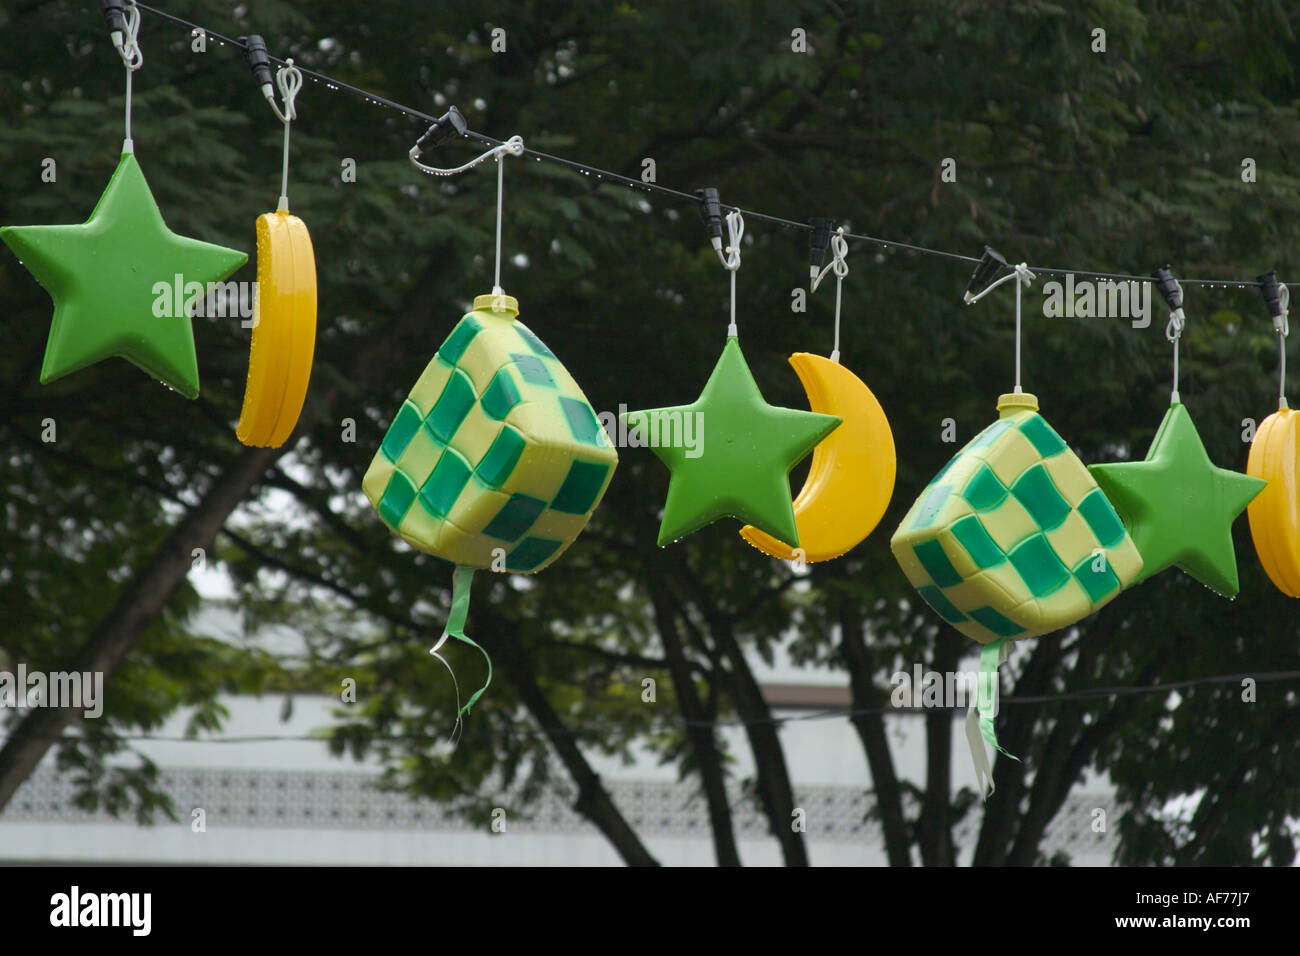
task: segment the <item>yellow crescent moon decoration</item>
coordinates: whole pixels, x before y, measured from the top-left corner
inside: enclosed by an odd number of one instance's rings
[[[1297,515],[1298,492],[1297,463],[1300,445],[1297,441],[1297,431],[1300,427],[1300,413],[1283,407],[1265,419],[1256,432],[1248,458],[1247,474],[1267,481],[1267,485],[1248,506],[1248,516],[1251,533],[1261,564],[1276,587],[1290,597],[1300,597],[1300,522]]]
[[[236,437],[247,446],[280,447],[294,429],[301,412],[311,372],[315,342],[317,296],[314,257],[310,236],[303,221],[283,210],[259,216],[256,223],[257,243],[257,279],[248,378]]]
[[[806,390],[812,411],[838,416],[843,423],[815,447],[806,482],[793,503],[801,554],[770,535],[748,524],[739,533],[753,546],[774,557],[789,561],[800,557],[807,562],[819,562],[839,557],[865,539],[878,524],[891,499],[896,473],[896,453],[892,433],[884,411],[872,392],[856,375],[837,362],[811,353],[795,353],[788,359]]]

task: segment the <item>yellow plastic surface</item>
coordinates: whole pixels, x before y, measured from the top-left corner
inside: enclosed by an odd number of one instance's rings
[[[865,539],[878,524],[891,499],[896,473],[896,451],[889,423],[882,407],[868,387],[854,373],[838,363],[811,353],[795,353],[788,359],[806,390],[812,411],[841,417],[842,423],[814,448],[808,478],[793,503],[800,548],[796,550],[750,524],[739,532],[753,546],[774,557],[789,561],[799,558],[809,563],[836,559]]]
[[[247,385],[236,435],[244,445],[263,447],[280,447],[289,436],[298,422],[310,378],[315,345],[317,296],[314,256],[310,237],[303,221],[284,210],[261,215],[257,220],[257,289]]]
[[[1297,457],[1300,451],[1296,430],[1300,427],[1300,413],[1286,407],[1265,418],[1256,432],[1248,458],[1247,474],[1269,482],[1247,508],[1251,533],[1261,564],[1276,587],[1290,597],[1300,597],[1300,523],[1298,516]]]

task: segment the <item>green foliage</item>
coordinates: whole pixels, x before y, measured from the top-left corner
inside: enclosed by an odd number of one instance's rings
[[[721,522],[662,552],[654,543],[667,474],[648,452],[628,449],[592,525],[560,562],[534,579],[479,576],[468,633],[486,639],[501,670],[448,755],[455,700],[446,671],[428,653],[447,613],[451,569],[391,537],[360,495],[360,479],[394,411],[456,318],[491,282],[495,181],[490,164],[451,180],[421,176],[403,157],[422,124],[307,81],[293,135],[291,206],[311,228],[320,279],[320,327],[310,403],[315,423],[236,514],[212,557],[235,580],[248,634],[240,645],[192,634],[196,593],[178,593],[111,685],[106,718],[60,749],[88,801],[145,815],[160,809],[152,768],[108,771],[117,733],[154,727],[178,706],[195,706],[194,733],[215,729],[221,690],[337,690],[345,677],[359,684],[334,752],[383,759],[391,786],[452,803],[482,820],[487,780],[513,787],[512,813],[554,778],[553,750],[525,693],[534,683],[582,750],[626,758],[643,746],[692,776],[701,773],[665,663],[664,624],[679,628],[697,693],[712,718],[738,715],[738,664],[724,653],[727,633],[766,660],[784,643],[807,666],[842,668],[845,622],[864,630],[876,689],[892,671],[960,646],[911,592],[886,542],[915,494],[954,450],[939,440],[942,419],[954,418],[962,443],[993,418],[995,397],[1011,385],[1011,295],[961,305],[969,264],[858,243],[845,289],[842,359],[868,383],[889,413],[900,455],[895,499],[879,528],[859,549],[798,583]],[[688,16],[671,3],[371,4],[193,1],[167,7],[232,35],[260,31],[273,52],[435,114],[456,102],[473,128],[639,177],[645,156],[671,187],[719,186],[723,200],[797,220],[830,214],[856,231],[977,255],[986,241],[1016,261],[1143,273],[1168,260],[1181,276],[1295,275],[1300,182],[1287,158],[1300,151],[1293,68],[1298,50],[1286,5],[1104,0],[1083,4],[721,2]],[[249,336],[235,321],[196,321],[203,396],[187,404],[121,362],[107,362],[47,387],[37,385],[50,301],[11,256],[0,261],[5,512],[0,597],[12,623],[0,640],[7,657],[54,669],[74,652],[177,517],[233,458]],[[528,160],[507,160],[503,281],[529,324],[567,364],[599,411],[692,401],[722,346],[728,285],[690,207]],[[1293,693],[1274,683],[1243,705],[1237,687],[1195,687],[1173,703],[1159,696],[1007,707],[1000,720],[1023,729],[1027,767],[1060,753],[1063,776],[1038,775],[985,814],[981,862],[1040,861],[1020,801],[1055,799],[1094,763],[1118,784],[1127,863],[1289,863],[1300,794]],[[142,167],[172,229],[253,252],[253,220],[278,197],[280,128],[230,48],[192,54],[184,29],[145,14],[133,133]],[[3,15],[23,41],[0,67],[0,222],[71,222],[87,216],[115,164],[121,132],[122,68],[87,5],[58,0]],[[1295,667],[1293,614],[1258,569],[1243,520],[1236,529],[1243,595],[1229,604],[1171,572],[1118,599],[1111,612],[1015,650],[1016,692],[1046,692]],[[1170,355],[1160,303],[1145,331],[1115,320],[1041,318],[1040,281],[1026,296],[1024,384],[1087,462],[1143,453],[1167,403]],[[1189,287],[1181,391],[1217,464],[1245,468],[1240,421],[1274,408],[1276,345],[1255,291]],[[807,315],[790,314],[790,289],[806,281],[806,235],[750,218],[738,287],[741,342],[767,400],[802,408],[804,399],[784,360],[792,350],[830,351],[830,296],[814,296]],[[472,648],[443,646],[463,687],[478,687],[481,662]],[[302,635],[302,653],[274,654],[269,636],[281,624]],[[470,157],[475,144],[450,143],[425,158],[452,166]],[[980,804],[966,791],[953,798],[948,827]],[[813,55],[790,53],[793,27],[806,29]],[[42,157],[58,159],[58,185],[38,182]],[[491,27],[507,29],[507,53],[487,50]],[[1258,161],[1258,183],[1241,183],[1242,158]],[[58,420],[58,443],[40,442],[44,417]],[[645,676],[658,680],[658,703],[640,701]],[[357,161],[357,183],[339,182],[342,159]],[[1090,51],[1093,27],[1107,29],[1107,52]],[[943,158],[957,160],[957,182],[939,181]],[[1185,822],[1168,812],[1182,798],[1197,806]],[[356,420],[357,442],[339,440],[343,418]],[[670,622],[653,612],[653,594],[666,594]]]

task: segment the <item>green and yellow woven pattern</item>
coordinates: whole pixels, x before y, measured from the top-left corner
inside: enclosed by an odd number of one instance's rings
[[[1073,452],[1037,411],[1037,399],[1025,393],[1001,396],[1001,417],[958,452],[921,493],[891,540],[891,549],[910,582],[942,618],[983,645],[1003,637],[1018,640],[1063,628],[1100,608],[1135,579],[1142,566],[1141,557],[1108,499]]]
[[[495,549],[503,549],[506,571],[532,573],[552,562],[579,535],[602,496],[617,463],[617,455],[581,389],[542,341],[517,319],[518,305],[514,297],[483,295],[453,329],[400,408],[364,478],[363,489],[382,519],[411,545],[455,563],[478,568],[492,568]]]

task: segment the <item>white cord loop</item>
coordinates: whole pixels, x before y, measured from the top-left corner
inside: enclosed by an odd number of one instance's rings
[[[517,157],[522,155],[524,150],[524,142],[520,136],[515,135],[505,142],[493,147],[474,159],[460,166],[453,168],[442,168],[429,166],[418,161],[418,157],[421,153],[419,146],[413,146],[408,154],[414,166],[421,171],[429,175],[450,176],[461,174],[476,166],[490,158],[498,158],[504,154],[508,154]]]
[[[844,227],[838,227],[836,233],[832,235],[830,245],[833,258],[810,282],[811,291],[815,292],[824,278],[833,270],[837,277],[840,281],[849,274],[846,260],[847,250],[847,243],[844,237]]]
[[[1173,347],[1173,371],[1171,395],[1171,403],[1180,403],[1180,398],[1178,386],[1179,380],[1179,343],[1186,324],[1184,309],[1180,307],[1171,311],[1165,330],[1166,337]],[[1175,281],[1179,302],[1183,301],[1183,291],[1181,285]]]
[[[127,32],[121,38],[121,42],[115,44],[127,70],[133,72],[139,69],[143,63],[143,54],[138,42],[138,33],[140,22],[140,12],[135,3],[131,2],[124,8],[124,18]],[[118,40],[118,35],[114,34],[114,40]]]
[[[297,120],[296,105],[296,97],[303,85],[302,74],[294,64],[293,58],[288,58],[285,65],[276,71],[275,80],[284,104],[283,112],[278,105],[269,86],[263,86],[263,92],[271,107],[284,126],[282,169],[282,188],[278,207],[278,211],[288,211],[287,187],[288,183],[290,133],[291,121]]]
[[[143,64],[143,54],[138,42],[138,34],[141,17],[139,9],[133,1],[124,8],[125,36],[114,31],[112,38],[126,69],[126,84],[124,122],[124,136],[123,153],[133,153],[133,141],[131,132],[133,75]]]
[[[1279,409],[1285,409],[1289,407],[1285,394],[1286,374],[1286,339],[1289,334],[1289,288],[1282,283],[1279,287],[1279,303],[1281,307],[1281,314],[1274,318],[1274,326],[1279,338]]]
[[[744,232],[744,223],[743,216],[739,210],[732,210],[725,216],[728,232],[728,243],[724,250],[717,252],[724,268],[735,273],[741,266],[741,250],[740,241]]]
[[[736,321],[736,276],[741,264],[741,241],[744,231],[744,223],[743,216],[739,210],[731,210],[726,216],[728,243],[724,251],[718,253],[724,267],[729,271],[731,292],[730,305],[730,321],[727,334],[729,338],[738,336],[738,329]]]
[[[824,278],[829,272],[834,271],[837,280],[836,287],[834,346],[830,356],[830,361],[838,363],[840,355],[840,324],[842,293],[842,283],[849,271],[846,259],[849,245],[844,237],[844,229],[841,225],[831,239],[830,245],[833,257],[831,262],[824,267],[811,281],[811,291],[815,292]]]
[[[275,76],[276,85],[284,105],[283,111],[277,103],[273,93],[268,86],[263,86],[263,93],[278,119],[285,124],[297,119],[295,103],[296,96],[303,86],[302,74],[294,64],[294,60],[290,58],[285,61],[286,65],[279,68]]]

